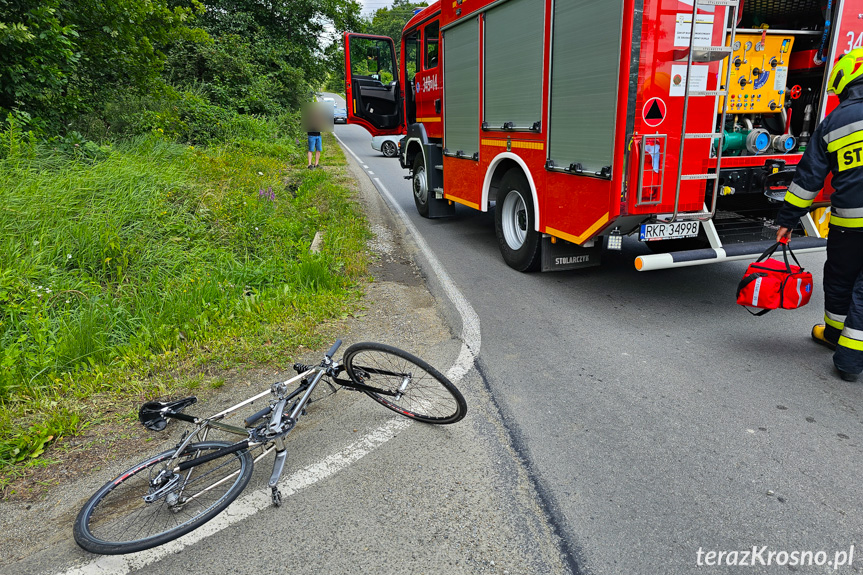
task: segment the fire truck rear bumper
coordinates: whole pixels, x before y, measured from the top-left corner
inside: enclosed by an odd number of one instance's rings
[[[714,249],[710,248],[658,254],[647,254],[636,257],[635,266],[638,271],[647,271],[718,263],[728,261],[752,259],[756,258],[769,248],[774,242],[767,241],[732,245]],[[791,240],[790,244],[795,254],[800,254],[825,251],[827,240],[821,238],[799,237]]]

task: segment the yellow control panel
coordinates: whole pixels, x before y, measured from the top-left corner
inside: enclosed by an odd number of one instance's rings
[[[731,68],[729,87],[729,104],[727,110],[728,114],[780,113],[785,100],[789,60],[794,38],[789,36],[754,34],[736,34],[733,47],[733,52],[727,61]],[[723,103],[720,98],[720,110]]]

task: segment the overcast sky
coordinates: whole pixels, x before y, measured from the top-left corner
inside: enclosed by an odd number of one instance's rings
[[[380,8],[387,7],[387,8],[391,6],[392,2],[391,0],[358,0],[360,4],[364,7],[362,11],[363,15],[370,15],[376,10]]]

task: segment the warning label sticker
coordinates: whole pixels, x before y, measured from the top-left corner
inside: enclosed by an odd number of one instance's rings
[[[671,65],[671,80],[669,88],[669,95],[673,97],[679,96],[682,97],[685,95],[685,87],[687,70],[687,66],[685,65]],[[691,70],[690,91],[702,91],[707,89],[707,84],[709,69],[709,65],[692,65]]]
[[[693,46],[709,46],[712,42],[712,38],[714,18],[714,14],[699,14],[696,19],[694,33]],[[677,13],[675,23],[675,28],[674,47],[690,46],[690,35],[692,31],[692,13]]]

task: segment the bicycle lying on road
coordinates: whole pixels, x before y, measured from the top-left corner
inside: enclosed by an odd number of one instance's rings
[[[132,467],[99,489],[81,509],[74,523],[74,539],[84,550],[100,554],[122,554],[140,551],[161,545],[196,529],[223,511],[243,490],[250,480],[254,463],[275,449],[276,455],[269,484],[274,505],[281,506],[282,497],[277,485],[284,468],[287,454],[285,438],[304,413],[315,389],[324,379],[334,393],[340,387],[363,392],[379,403],[401,415],[426,423],[451,424],[463,419],[467,409],[464,397],[446,377],[424,361],[402,350],[381,343],[357,343],[348,348],[340,362],[332,359],[342,342],[338,339],[318,366],[294,365],[298,376],[271,385],[268,389],[210,417],[200,418],[182,412],[198,400],[191,397],[169,402],[147,402],[139,409],[139,421],[150,430],[163,431],[170,418],[192,424],[195,429],[185,433],[175,448],[156,455]],[[228,415],[267,397],[267,407],[245,418],[243,427],[223,422]],[[245,437],[236,443],[208,440],[209,432],[214,429]],[[254,461],[249,450],[259,447],[264,451]],[[350,379],[339,379],[345,371]]]

